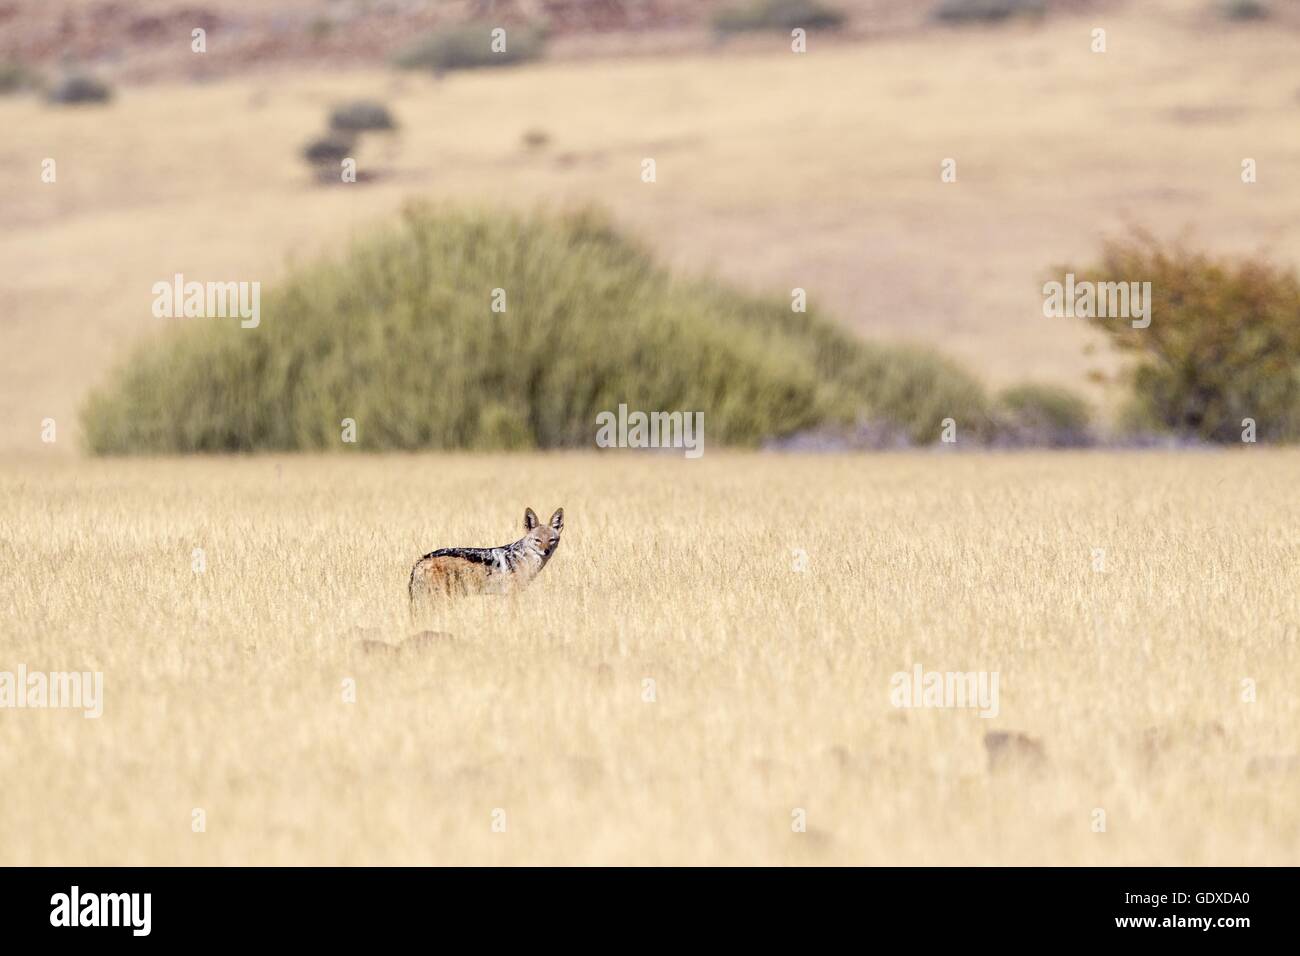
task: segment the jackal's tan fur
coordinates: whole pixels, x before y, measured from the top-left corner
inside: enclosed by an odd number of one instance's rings
[[[563,509],[558,509],[544,526],[531,508],[526,508],[524,520],[525,535],[513,543],[493,548],[441,548],[424,556],[413,567],[408,588],[412,604],[421,598],[482,593],[502,593],[526,587],[548,562],[558,546],[564,520]]]

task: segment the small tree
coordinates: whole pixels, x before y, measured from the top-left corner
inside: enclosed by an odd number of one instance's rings
[[[1127,416],[1130,421],[1148,422],[1178,433],[1216,442],[1240,442],[1244,418],[1254,419],[1261,440],[1294,440],[1300,437],[1300,286],[1294,274],[1257,260],[1227,260],[1193,252],[1180,244],[1164,245],[1148,233],[1138,232],[1128,239],[1106,243],[1099,266],[1077,277],[1080,281],[1151,282],[1150,327],[1138,328],[1121,318],[1097,320],[1116,346],[1138,359],[1131,371],[1134,403]]]

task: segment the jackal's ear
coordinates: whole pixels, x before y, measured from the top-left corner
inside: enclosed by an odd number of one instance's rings
[[[564,516],[563,509],[561,508],[555,511],[551,518],[549,523],[551,528],[558,534],[562,530],[564,522]]]
[[[539,520],[536,514],[531,507],[527,507],[525,512],[524,521],[524,527],[526,532],[533,531],[539,524]]]

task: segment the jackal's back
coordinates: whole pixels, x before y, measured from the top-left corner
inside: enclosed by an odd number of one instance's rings
[[[486,590],[497,562],[493,549],[465,548],[446,548],[434,551],[422,557],[413,567],[408,589],[412,601],[423,594],[466,594]]]
[[[413,567],[407,589],[413,605],[421,597],[478,593],[503,593],[525,587],[540,572],[556,549],[563,526],[563,509],[557,509],[548,525],[542,525],[532,508],[525,510],[524,537],[510,544],[492,548],[444,548],[425,554]]]

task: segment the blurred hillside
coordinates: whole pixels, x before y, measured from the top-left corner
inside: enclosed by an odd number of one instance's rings
[[[779,32],[717,43],[707,25],[714,3],[515,4],[502,15],[530,20],[549,12],[555,34],[543,62],[436,78],[387,68],[387,55],[426,25],[482,13],[476,4],[68,2],[10,0],[0,5],[0,52],[52,74],[68,58],[107,78],[116,94],[108,105],[60,108],[26,92],[0,98],[0,226],[0,296],[6,304],[0,364],[0,448],[60,454],[76,449],[75,409],[114,363],[169,323],[150,315],[151,285],[180,271],[194,279],[277,281],[293,262],[338,250],[358,231],[414,197],[520,206],[598,203],[678,271],[715,273],[745,289],[783,296],[801,286],[813,306],[872,339],[922,341],[955,356],[994,386],[1029,378],[1082,387],[1091,368],[1113,369],[1116,359],[1087,321],[1043,319],[1041,284],[1057,265],[1090,261],[1104,236],[1137,223],[1165,236],[1188,232],[1202,248],[1300,260],[1300,86],[1296,3],[1275,3],[1273,19],[1226,21],[1211,3],[1051,4],[1047,15],[976,27],[937,26],[926,4],[842,3],[850,18],[840,35],[813,33],[806,56],[794,56]],[[401,129],[361,141],[356,154],[365,182],[321,185],[298,156],[336,104],[363,96],[386,103]],[[212,16],[207,54],[190,53],[188,30]],[[1106,54],[1089,52],[1089,32],[1099,23],[1109,32]],[[1259,182],[1244,186],[1239,175],[1243,156],[1259,161]],[[39,444],[40,421],[59,421],[57,446]],[[958,182],[939,182],[940,162],[957,159]],[[639,180],[646,156],[657,160],[657,183]],[[42,162],[57,160],[57,183],[41,182]],[[311,26],[322,16],[346,27]]]
[[[289,67],[356,67],[382,65],[415,35],[473,19],[505,24],[544,23],[551,35],[553,59],[576,59],[699,51],[716,45],[714,25],[720,13],[772,2],[791,10],[825,8],[844,16],[838,35],[845,40],[879,39],[950,26],[939,21],[941,12],[965,11],[973,22],[991,23],[1086,13],[1105,17],[1138,9],[1166,19],[1210,27],[1227,9],[1267,8],[1271,26],[1300,27],[1300,5],[1290,0],[985,0],[199,0],[8,0],[0,5],[0,58],[48,67],[69,60],[98,63],[123,80],[144,81],[212,77]],[[221,36],[222,57],[196,61],[176,38],[197,27]]]

